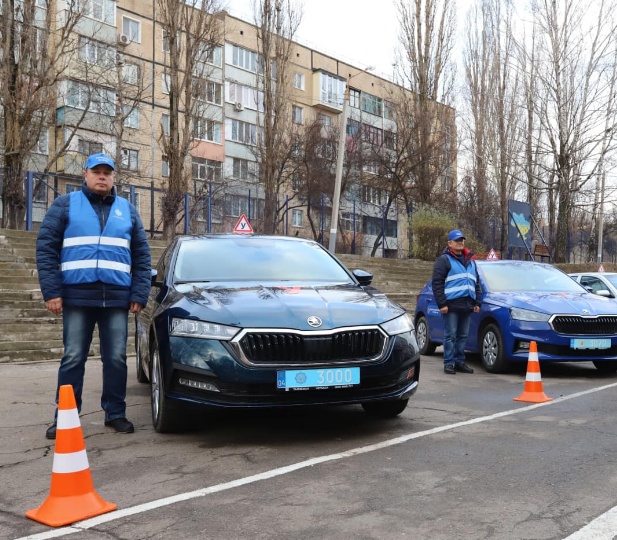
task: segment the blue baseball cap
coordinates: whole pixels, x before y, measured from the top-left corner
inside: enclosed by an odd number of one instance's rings
[[[111,168],[115,170],[115,165],[113,160],[107,155],[102,153],[94,154],[89,156],[87,160],[85,165],[85,169],[90,169],[95,167],[98,165],[107,165],[111,167]]]
[[[456,240],[461,239],[465,239],[465,237],[461,231],[459,230],[453,230],[449,232],[448,237],[448,241]]]

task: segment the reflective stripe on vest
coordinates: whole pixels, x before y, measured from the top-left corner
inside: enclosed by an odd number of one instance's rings
[[[63,284],[68,285],[99,281],[110,284],[129,287],[131,283],[131,254],[130,247],[132,227],[131,209],[127,200],[117,196],[111,208],[108,220],[102,233],[99,218],[83,191],[77,191],[70,194],[69,219],[65,230],[61,256],[60,267]]]
[[[445,295],[447,301],[469,296],[475,300],[476,296],[475,290],[477,279],[475,272],[475,262],[471,261],[468,269],[457,259],[448,254],[451,264],[451,268],[445,281]],[[474,270],[473,272],[469,272],[470,268]]]

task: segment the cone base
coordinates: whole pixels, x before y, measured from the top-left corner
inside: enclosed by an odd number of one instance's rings
[[[38,508],[27,511],[25,515],[29,518],[52,527],[59,527],[73,523],[115,510],[118,506],[103,499],[95,492],[83,495],[64,497],[53,497],[49,496]]]
[[[525,391],[517,398],[513,398],[514,401],[534,403],[541,403],[553,401],[553,399],[546,396],[544,392],[529,392]]]

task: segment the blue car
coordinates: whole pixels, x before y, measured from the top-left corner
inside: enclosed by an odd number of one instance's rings
[[[177,431],[187,417],[185,404],[215,407],[261,407],[327,404],[361,404],[368,413],[383,417],[392,417],[401,413],[419,385],[420,357],[411,317],[406,311],[370,285],[373,275],[360,270],[350,271],[316,242],[294,238],[269,236],[210,235],[177,238],[165,251],[156,269],[148,305],[136,318],[137,377],[140,382],[151,384],[152,423],[157,432]]]
[[[466,350],[480,354],[483,365],[488,372],[497,373],[506,371],[511,362],[527,362],[531,340],[537,342],[539,361],[592,361],[599,372],[612,373],[617,372],[617,303],[613,300],[591,294],[562,271],[548,264],[520,261],[476,261],[483,293],[480,313],[472,314]],[[437,346],[443,344],[444,322],[434,298],[431,280],[419,294],[415,315],[416,334],[421,354],[431,355]]]

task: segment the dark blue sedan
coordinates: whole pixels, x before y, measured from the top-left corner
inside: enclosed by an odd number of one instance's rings
[[[506,371],[510,362],[527,361],[530,341],[537,341],[539,361],[592,361],[599,371],[609,373],[617,372],[617,302],[591,294],[562,271],[548,264],[519,261],[476,261],[483,291],[481,312],[472,315],[466,349],[480,354],[483,365],[487,371],[495,373]],[[443,343],[444,327],[443,318],[434,299],[431,280],[419,294],[415,313],[416,335],[422,354],[430,355]]]
[[[402,413],[418,385],[420,358],[411,317],[399,306],[371,286],[372,274],[357,270],[352,273],[314,241],[281,237],[226,235],[177,238],[169,247],[159,261],[148,305],[136,318],[137,376],[140,382],[150,382],[153,425],[160,433],[179,429],[183,403],[223,407],[295,406],[313,404],[361,404],[367,412],[386,418]]]

